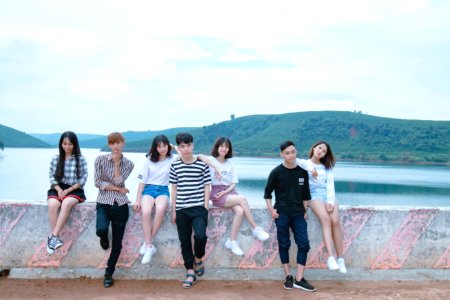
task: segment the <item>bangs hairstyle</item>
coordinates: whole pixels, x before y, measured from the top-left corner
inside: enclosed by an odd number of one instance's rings
[[[228,146],[229,150],[227,154],[225,156],[226,159],[231,158],[232,158],[233,155],[232,146],[230,139],[225,137],[219,137],[216,141],[211,150],[211,154],[213,157],[217,157],[219,156],[218,149],[221,145],[225,144]]]
[[[124,137],[121,133],[117,132],[112,132],[114,133],[110,133],[107,138],[109,146],[110,145],[116,143],[123,143],[125,142],[125,138]]]
[[[171,150],[172,152],[172,147],[170,143],[168,138],[164,135],[159,135],[155,137],[154,138],[151,147],[149,151],[146,155],[152,162],[158,162],[159,160],[160,155],[157,149],[158,146],[162,144],[168,146],[167,158],[168,157],[172,157]]]
[[[64,140],[66,137],[73,146],[72,154],[75,158],[76,162],[76,174],[77,178],[81,178],[80,172],[80,168],[79,157],[81,154],[79,143],[77,137],[75,133],[70,131],[66,131],[61,135],[58,146],[59,150],[59,158],[55,172],[54,176],[58,181],[62,180],[64,176],[65,156],[65,152],[62,146]]]
[[[314,148],[322,144],[323,144],[327,147],[327,151],[326,155],[322,158],[321,157],[320,162],[324,165],[326,169],[332,169],[335,165],[335,163],[336,161],[331,149],[330,145],[326,142],[322,140],[323,141],[319,141],[312,146],[309,152],[309,156],[310,158],[313,156],[314,152]]]

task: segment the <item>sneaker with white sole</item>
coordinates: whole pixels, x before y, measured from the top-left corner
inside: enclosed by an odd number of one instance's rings
[[[254,230],[253,228],[253,233],[252,231],[254,237],[261,241],[265,241],[266,240],[270,237],[268,233],[262,228],[258,226],[257,228],[256,226]]]
[[[316,291],[316,288],[310,284],[303,278],[299,281],[295,280],[293,284],[294,287],[297,288],[302,289],[306,291],[312,292]]]
[[[284,289],[291,290],[293,289],[294,279],[292,275],[287,275],[284,284]]]
[[[141,263],[144,264],[146,264],[150,262],[152,258],[152,257],[156,252],[157,251],[155,247],[152,245],[148,246],[147,246],[144,253]]]
[[[239,246],[238,242],[235,240],[230,240],[229,237],[225,243],[225,246],[226,248],[231,250],[235,255],[242,256],[244,253],[242,249]]]
[[[345,274],[347,273],[347,271],[344,258],[343,259],[342,257],[337,259],[337,263],[339,267],[339,272]]]
[[[139,252],[141,254],[139,255],[144,255],[145,251],[147,246],[145,240],[144,242],[140,248]]]
[[[335,259],[333,256],[329,256],[327,261],[327,265],[330,271],[331,270],[339,270],[340,268]]]
[[[47,238],[47,252],[50,254],[54,254],[54,250],[52,241],[52,237],[54,236],[50,235]]]

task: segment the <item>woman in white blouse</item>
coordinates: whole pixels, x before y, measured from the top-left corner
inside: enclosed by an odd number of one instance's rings
[[[221,179],[214,175],[215,170],[210,167],[212,181],[211,198],[212,202],[215,206],[233,209],[234,215],[231,227],[230,236],[225,243],[225,247],[231,250],[234,254],[239,256],[244,254],[236,239],[238,231],[241,225],[244,215],[252,228],[253,236],[259,240],[264,241],[269,238],[269,234],[256,224],[245,196],[238,194],[235,188],[238,180],[235,168],[230,158],[233,156],[231,141],[225,137],[219,137],[216,141],[211,151],[210,161],[220,170]]]
[[[335,195],[334,178],[332,170],[335,164],[335,159],[330,146],[326,141],[319,141],[313,145],[309,152],[310,160],[297,159],[298,165],[306,170],[316,169],[312,172],[308,172],[309,176],[309,182],[311,197],[310,207],[321,223],[324,243],[329,256],[327,262],[329,270],[339,270],[342,274],[347,272],[343,255],[342,232],[339,217],[339,207]],[[337,259],[334,257],[333,244],[336,250]]]

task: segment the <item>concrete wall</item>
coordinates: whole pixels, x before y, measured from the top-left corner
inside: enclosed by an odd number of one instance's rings
[[[316,280],[427,280],[450,280],[450,208],[435,209],[399,208],[353,208],[342,208],[340,213],[343,231],[345,257],[349,271],[346,275],[326,269],[326,254],[322,240],[321,227],[314,215],[308,218],[308,230],[311,247],[308,257],[306,278]],[[0,269],[10,269],[10,276],[18,278],[52,278],[101,277],[109,252],[101,249],[95,233],[95,203],[84,203],[75,207],[67,224],[60,235],[65,244],[52,255],[46,253],[46,238],[50,231],[47,216],[47,206],[40,203],[28,203],[1,201],[0,206]],[[271,234],[269,240],[262,242],[253,239],[250,226],[244,220],[238,239],[245,253],[242,257],[235,256],[223,246],[229,232],[232,216],[231,211],[212,207],[209,214],[208,237],[205,279],[282,279],[283,275],[278,254],[275,226],[266,209],[252,209],[256,222]],[[158,250],[150,264],[142,265],[138,251],[143,239],[140,216],[132,211],[130,206],[130,216],[123,243],[123,249],[115,276],[119,278],[145,279],[150,278],[179,278],[184,271],[176,228],[170,221],[170,213],[166,214],[164,222],[156,238],[155,244]],[[295,262],[296,247],[294,242],[291,251],[291,262]]]

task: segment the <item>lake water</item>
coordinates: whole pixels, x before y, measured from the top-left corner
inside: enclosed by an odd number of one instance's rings
[[[450,207],[450,167],[440,166],[424,166],[358,163],[338,163],[334,169],[336,192],[338,200],[341,205],[361,206],[403,206]],[[57,153],[57,149],[49,149],[9,148],[0,153],[0,200],[21,200],[46,201],[46,193],[49,186],[48,174],[51,157]],[[275,158],[259,158],[237,157],[233,159],[240,181],[237,188],[240,193],[246,195],[251,205],[256,206],[265,205],[263,198],[263,192],[268,174],[276,166],[281,163],[281,159]],[[82,153],[87,158],[89,175],[85,190],[88,201],[95,201],[98,192],[93,183],[94,173],[94,161],[97,156],[105,153],[95,149],[82,149]],[[125,156],[135,162],[135,168],[126,183],[130,191],[130,200],[135,201],[138,183],[137,174],[145,158],[144,153],[125,153]]]

